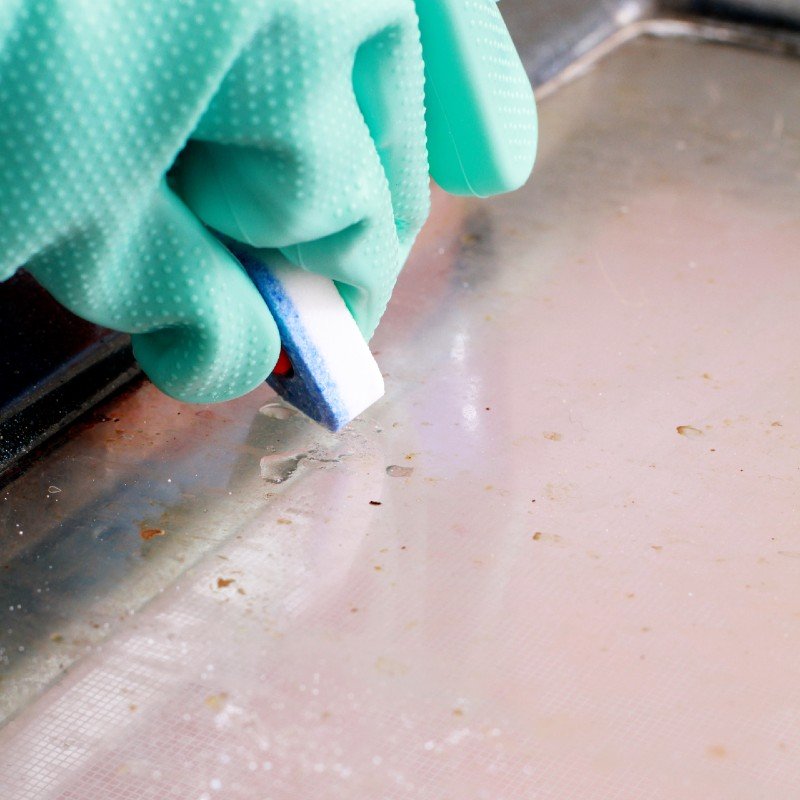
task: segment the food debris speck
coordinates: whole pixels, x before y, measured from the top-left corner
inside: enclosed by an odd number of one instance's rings
[[[55,643],[59,643],[63,642],[64,638],[62,634],[56,633],[55,633],[50,636],[51,641]]]
[[[699,437],[703,435],[702,431],[692,426],[688,425],[680,425],[676,427],[677,433],[688,438],[694,438]]]
[[[154,538],[161,537],[166,535],[166,531],[163,529],[151,528],[146,529],[142,529],[140,532],[140,536],[143,540],[148,541]]]
[[[381,506],[383,502],[372,500],[368,502],[370,503],[369,504],[373,506]]]
[[[218,577],[217,582],[217,588],[225,588],[229,586],[236,581],[235,579]]]
[[[409,671],[409,667],[405,664],[388,657],[379,657],[376,661],[375,666],[376,670],[381,673],[392,676],[400,676],[405,674]]]
[[[561,441],[563,437],[560,433],[552,431],[543,433],[543,437],[551,441]]]
[[[540,541],[561,546],[564,545],[563,537],[557,534],[543,532],[541,531],[536,531],[531,537],[533,541]]]
[[[224,702],[228,699],[228,695],[225,691],[215,695],[211,695],[205,698],[205,705],[213,711],[218,711],[222,709]]]

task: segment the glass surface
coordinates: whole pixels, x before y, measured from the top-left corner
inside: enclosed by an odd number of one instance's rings
[[[268,389],[214,409],[180,406],[146,385],[116,401],[2,492],[2,711],[14,716],[0,733],[0,795],[25,800],[404,798],[733,800],[800,797],[799,691],[795,673],[800,632],[800,531],[796,517],[799,449],[797,316],[800,305],[800,64],[774,56],[687,41],[639,38],[546,98],[541,107],[542,149],[534,180],[520,193],[486,202],[436,196],[435,210],[374,344],[387,381],[387,397],[340,437],[328,434],[278,405]]]

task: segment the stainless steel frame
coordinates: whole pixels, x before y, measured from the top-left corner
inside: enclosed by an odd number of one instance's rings
[[[387,376],[388,398],[340,436],[330,436],[277,403],[268,389],[221,407],[183,407],[140,382],[102,405],[10,480],[0,494],[0,757],[0,795],[18,798],[371,798],[616,798],[757,800],[800,796],[799,694],[794,677],[800,608],[796,309],[800,296],[800,101],[796,3],[713,4],[724,19],[698,15],[711,4],[616,2],[504,2],[503,7],[542,101],[542,150],[534,181],[519,194],[484,202],[435,195],[434,209],[374,345]],[[771,26],[752,24],[752,14],[768,12]]]

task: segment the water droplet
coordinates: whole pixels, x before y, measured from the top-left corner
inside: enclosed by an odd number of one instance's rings
[[[414,473],[414,469],[410,467],[405,467],[397,465],[391,465],[386,468],[386,474],[391,477],[401,478],[409,477]]]
[[[259,413],[268,418],[280,420],[285,420],[297,415],[297,411],[294,409],[281,403],[267,403],[259,409]]]

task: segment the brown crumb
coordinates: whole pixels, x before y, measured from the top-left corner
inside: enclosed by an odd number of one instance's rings
[[[727,751],[725,747],[721,745],[709,745],[706,751],[708,756],[719,759],[725,758],[727,754]]]
[[[369,504],[373,506],[380,506],[383,504],[379,501],[372,500],[368,502],[370,503]]]
[[[157,537],[162,537],[166,535],[165,529],[151,528],[140,530],[140,536],[143,540],[148,541],[153,539]]]
[[[702,431],[692,426],[688,425],[680,425],[676,427],[677,433],[688,438],[694,438],[699,437],[703,435]]]
[[[64,636],[58,633],[55,633],[50,636],[50,640],[55,643],[60,643],[64,641]]]
[[[135,704],[130,704],[129,706],[129,710],[132,712],[136,712],[138,708],[139,707]]]
[[[218,694],[209,696],[205,698],[205,705],[213,711],[218,711],[222,709],[224,702],[228,699],[228,695],[225,691]]]
[[[460,708],[456,708],[452,711],[453,715],[458,717],[462,717],[464,714],[463,710]]]
[[[352,607],[350,610],[350,613],[356,613],[360,610],[356,607]]]
[[[553,441],[561,441],[563,437],[561,433],[555,432],[544,432],[543,435],[546,439]]]
[[[287,518],[278,518],[277,520],[277,524],[282,525],[291,525],[293,521]]]
[[[564,540],[560,535],[556,534],[537,531],[531,537],[533,541],[541,541],[557,545],[562,545]]]
[[[225,578],[219,577],[217,580],[217,588],[225,588],[229,586],[236,581],[235,579],[229,578]]]

